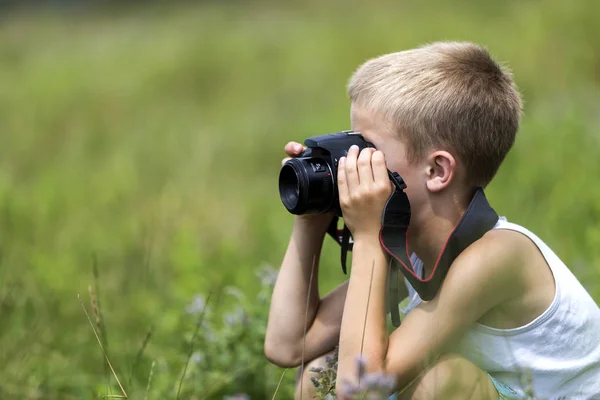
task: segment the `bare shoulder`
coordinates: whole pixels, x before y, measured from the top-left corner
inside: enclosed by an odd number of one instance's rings
[[[444,283],[447,292],[453,292],[454,296],[470,298],[463,300],[473,303],[479,302],[485,308],[486,304],[488,310],[511,298],[522,295],[527,286],[523,266],[527,260],[531,244],[527,238],[517,232],[506,230],[491,230],[485,234],[461,253],[454,261],[448,273]],[[483,308],[481,312],[487,312]]]
[[[505,276],[509,276],[513,278],[518,275],[531,250],[531,241],[526,237],[518,232],[507,230],[491,230],[486,233],[478,240],[472,244],[457,257],[451,269],[465,271],[461,273],[469,273],[474,277],[478,277],[483,279],[498,278]]]
[[[513,299],[522,298],[527,285],[522,273],[520,272],[527,254],[527,244],[516,232],[499,230],[488,232],[462,252],[453,262],[437,294],[431,301],[423,302],[408,315],[404,326],[423,325],[430,328],[444,326],[445,331],[439,334],[447,334],[447,344],[457,338],[476,322]]]

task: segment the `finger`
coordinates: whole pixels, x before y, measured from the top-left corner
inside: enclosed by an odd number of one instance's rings
[[[375,151],[372,155],[371,159],[371,163],[374,180],[376,184],[381,184],[383,185],[390,181],[387,168],[385,161],[385,157],[382,151]]]
[[[283,166],[287,161],[291,159],[291,157],[287,157],[283,159],[281,163],[282,165]]]
[[[337,178],[338,184],[338,193],[340,205],[343,207],[348,203],[349,198],[349,194],[345,169],[346,157],[341,157],[339,161],[338,168],[338,174]]]
[[[348,187],[349,192],[351,192],[359,186],[360,182],[357,168],[358,146],[352,145],[349,150],[345,162],[345,168],[346,180]]]
[[[357,162],[358,171],[360,184],[368,188],[373,186],[374,181],[373,169],[371,164],[372,160],[372,156],[374,149],[370,148],[366,148],[361,151],[359,156]]]
[[[285,153],[289,155],[290,156],[296,156],[300,154],[304,151],[304,146],[301,144],[297,142],[292,142],[287,143],[284,149]]]

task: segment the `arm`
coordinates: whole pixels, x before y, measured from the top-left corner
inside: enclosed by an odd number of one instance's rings
[[[356,381],[353,367],[360,350],[365,310],[370,313],[364,337],[363,352],[367,358],[367,371],[380,371],[397,376],[397,388],[403,388],[429,366],[430,362],[446,350],[489,310],[510,298],[519,295],[523,289],[518,267],[522,264],[522,253],[519,248],[504,232],[492,231],[464,251],[454,262],[448,273],[440,290],[432,301],[422,303],[406,317],[401,326],[388,338],[383,327],[382,306],[385,292],[377,291],[385,282],[386,275],[382,272],[386,269],[384,253],[374,241],[366,241],[355,249],[356,264],[351,274],[357,273],[356,279],[351,275],[341,333],[338,383],[345,380]],[[366,310],[368,295],[364,279],[370,279],[371,270],[373,275],[373,285],[368,310]],[[509,253],[505,248],[512,248]]]
[[[363,354],[367,357],[366,368],[368,372],[382,371],[397,376],[397,387],[405,387],[440,354],[447,349],[487,312],[508,299],[521,294],[523,290],[523,279],[520,272],[523,261],[522,249],[504,233],[497,231],[490,231],[464,251],[454,261],[439,291],[432,301],[423,303],[410,313],[399,328],[388,337],[385,330],[385,302],[387,283],[387,268],[386,257],[378,241],[382,212],[391,190],[383,153],[368,148],[359,153],[357,148],[350,147],[347,158],[340,158],[338,170],[338,188],[344,219],[355,239],[352,268],[343,314],[338,365],[337,393],[342,400],[344,394],[341,385],[346,381],[357,383],[353,368],[356,358]]]
[[[294,367],[311,360],[333,349],[338,342],[341,320],[347,288],[347,281],[340,285],[324,298],[320,299],[318,288],[318,265],[323,239],[331,218],[325,218],[321,215],[296,217],[291,238],[273,291],[264,348],[266,357],[275,364],[284,367]],[[305,341],[303,338],[306,329]]]
[[[367,372],[380,369],[379,360],[383,360],[386,354],[388,338],[386,322],[387,301],[386,303],[388,263],[377,238],[372,236],[371,240],[357,240],[354,245],[351,275],[349,282],[348,293],[344,308],[345,312],[342,320],[338,366],[338,383],[342,382],[355,374],[355,359],[361,355],[365,358]]]

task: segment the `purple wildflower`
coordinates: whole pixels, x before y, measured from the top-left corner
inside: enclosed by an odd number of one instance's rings
[[[278,275],[278,271],[270,265],[264,265],[258,270],[257,270],[256,274],[261,281],[261,285],[270,287],[274,285],[276,281]]]
[[[208,311],[207,307],[205,310],[206,305],[206,301],[203,295],[199,294],[194,297],[194,298],[192,302],[186,307],[186,311],[188,314],[195,315],[200,313],[204,311],[204,312],[208,312]]]
[[[393,393],[396,385],[396,379],[394,375],[390,375],[379,372],[370,374],[366,373],[366,363],[363,357],[357,357],[356,363],[358,379],[360,385],[347,381],[343,381],[342,390],[347,398],[352,399],[385,400]]]
[[[224,321],[227,325],[232,326],[240,324],[243,325],[248,325],[248,317],[245,310],[241,307],[237,307],[233,312],[229,313],[224,316]]]
[[[225,293],[239,300],[244,300],[245,298],[245,296],[243,292],[239,289],[235,287],[229,286],[224,289],[224,291]]]
[[[204,362],[205,358],[205,357],[202,353],[196,352],[194,353],[193,353],[191,357],[191,361],[195,364],[201,364]]]

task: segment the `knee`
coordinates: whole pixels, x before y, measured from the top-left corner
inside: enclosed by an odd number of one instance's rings
[[[490,384],[489,379],[485,373],[469,361],[462,357],[452,354],[447,354],[438,358],[435,364],[431,367],[407,390],[407,394],[402,398],[407,398],[413,400],[422,400],[437,399],[441,398],[450,400],[455,399],[482,399],[487,398],[490,393]]]

